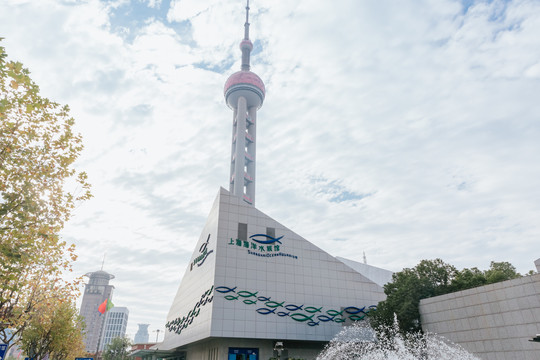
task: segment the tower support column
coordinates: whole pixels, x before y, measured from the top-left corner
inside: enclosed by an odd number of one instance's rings
[[[257,114],[257,108],[253,106],[248,108],[248,112],[247,114],[250,120],[247,123],[247,131],[248,135],[252,141],[248,142],[247,147],[247,151],[246,166],[248,175],[251,177],[251,181],[248,182],[246,186],[246,194],[249,199],[252,206],[255,202],[255,195],[256,173],[256,136]]]
[[[231,167],[231,192],[237,196],[241,197],[245,194],[244,189],[244,174],[246,171],[245,167],[246,137],[246,125],[247,103],[246,99],[242,96],[240,96],[237,101],[235,125],[236,132],[233,138],[235,152],[232,160],[234,163]]]

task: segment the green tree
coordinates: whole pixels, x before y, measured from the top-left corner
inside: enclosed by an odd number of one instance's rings
[[[372,323],[377,327],[381,325],[391,327],[394,320],[394,314],[396,314],[401,332],[420,331],[421,329],[419,307],[419,303],[421,299],[442,294],[450,288],[450,283],[455,276],[457,271],[453,266],[445,263],[440,259],[433,260],[422,260],[416,267],[411,269],[407,268],[399,272],[393,274],[392,281],[384,286],[384,291],[388,298],[384,301],[379,303],[377,307],[377,311],[372,314]]]
[[[118,337],[113,339],[112,339],[110,343],[106,346],[106,350],[103,353],[103,360],[128,360],[129,356],[129,351],[132,344],[128,337]]]
[[[451,289],[453,291],[458,291],[503,281],[517,278],[521,276],[513,265],[507,262],[496,262],[492,261],[488,270],[482,271],[475,267],[471,268],[472,269],[465,268],[457,273],[456,277],[452,280]]]
[[[452,291],[457,291],[467,289],[484,285],[487,283],[487,280],[484,272],[475,267],[471,268],[472,269],[465,268],[462,270],[457,272],[456,277],[452,280],[451,287]]]
[[[86,181],[86,173],[75,171],[73,164],[82,150],[81,136],[72,132],[74,121],[69,115],[69,109],[40,96],[38,87],[29,76],[29,71],[18,62],[8,61],[4,48],[0,46],[0,340],[6,342],[18,337],[31,318],[37,305],[60,295],[73,299],[78,282],[66,282],[62,280],[63,271],[71,270],[71,262],[75,260],[73,245],[69,246],[59,238],[58,234],[70,216],[77,202],[90,198],[89,185]],[[14,332],[6,332],[9,327]],[[66,188],[74,188],[71,192]]]
[[[40,303],[21,335],[21,347],[27,355],[30,354],[38,360],[47,357],[52,360],[62,360],[71,359],[85,356],[85,348],[83,340],[83,321],[76,308],[73,304],[67,301],[56,301],[54,299],[48,302]]]
[[[386,326],[388,328],[392,326],[395,314],[399,323],[400,332],[414,332],[421,331],[419,304],[421,299],[480,286],[492,283],[516,278],[521,276],[509,262],[491,262],[490,269],[482,271],[475,267],[459,271],[453,266],[445,263],[440,259],[434,260],[422,260],[416,267],[411,269],[407,268],[393,274],[392,281],[384,286],[384,291],[388,298],[378,304],[377,311],[370,313],[372,324],[376,327]]]
[[[518,278],[522,276],[517,272],[515,267],[511,264],[507,262],[496,262],[492,261],[489,269],[485,271],[485,276],[488,284],[494,283],[498,282]]]

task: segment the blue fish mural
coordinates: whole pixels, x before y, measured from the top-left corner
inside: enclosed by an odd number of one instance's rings
[[[256,242],[262,244],[272,244],[278,242],[276,243],[282,244],[280,240],[281,238],[282,240],[283,236],[281,236],[277,238],[264,234],[254,234],[256,235],[251,235],[250,238],[251,239]]]

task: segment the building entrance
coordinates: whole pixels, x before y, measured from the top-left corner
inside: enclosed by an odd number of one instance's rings
[[[229,348],[228,356],[228,360],[259,360],[259,355],[258,357],[259,349],[257,348]]]

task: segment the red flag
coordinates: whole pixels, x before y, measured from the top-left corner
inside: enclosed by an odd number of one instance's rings
[[[107,299],[98,307],[98,313],[99,311],[102,315],[103,314],[111,309],[114,305],[111,300]]]
[[[101,314],[104,314],[107,310],[107,305],[108,299],[106,299],[103,303],[99,305],[98,310]]]

